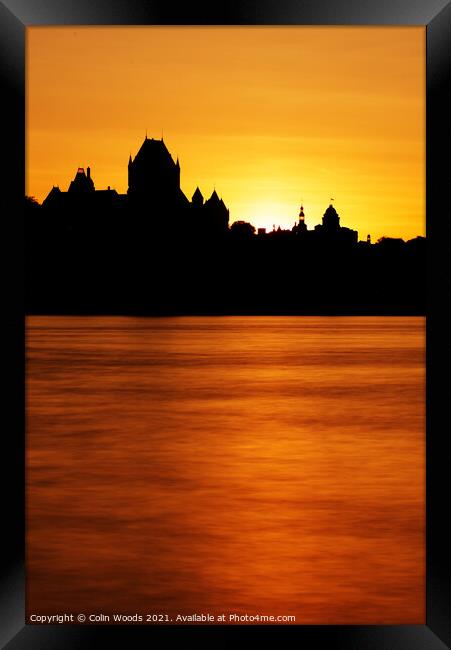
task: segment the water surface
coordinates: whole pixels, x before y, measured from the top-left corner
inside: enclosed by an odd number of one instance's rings
[[[424,624],[424,464],[425,414],[424,391],[424,318],[386,317],[220,317],[208,318],[30,317],[27,322],[27,490],[28,612],[52,614],[61,612],[190,614],[194,613],[295,615],[297,624]]]

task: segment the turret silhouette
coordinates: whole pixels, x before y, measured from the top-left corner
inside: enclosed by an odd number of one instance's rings
[[[340,222],[339,215],[331,203],[326,210],[323,216],[322,222],[323,228],[329,232],[336,232],[340,227]]]
[[[84,168],[78,168],[76,175],[73,181],[69,184],[68,192],[84,193],[85,192],[94,192],[95,190],[94,184],[91,178],[90,173],[90,166],[87,169],[87,174],[85,174]]]
[[[204,199],[202,194],[199,189],[199,187],[197,187],[192,197],[192,205],[196,207],[201,207],[204,203]]]

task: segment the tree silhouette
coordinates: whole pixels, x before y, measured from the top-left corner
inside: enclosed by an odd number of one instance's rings
[[[248,222],[243,221],[241,220],[233,222],[230,228],[231,233],[236,237],[243,239],[247,239],[255,235],[256,230],[254,226]]]

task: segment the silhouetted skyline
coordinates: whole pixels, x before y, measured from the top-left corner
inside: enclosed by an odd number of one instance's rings
[[[229,210],[214,188],[209,198],[205,200],[198,185],[190,201],[182,190],[180,184],[181,167],[178,156],[175,162],[165,143],[163,138],[148,137],[146,132],[144,140],[135,157],[130,154],[128,164],[128,188],[126,194],[120,194],[109,185],[105,190],[96,189],[89,164],[86,169],[79,167],[66,192],[54,185],[45,198],[42,205],[46,209],[54,211],[75,211],[80,208],[122,210],[126,208],[142,210],[149,209],[176,213],[190,207],[190,212],[182,215],[195,230],[197,221],[201,223],[203,229],[215,228],[224,234],[229,228]],[[291,234],[304,239],[310,238],[311,243],[316,238],[328,236],[335,243],[358,243],[358,231],[340,225],[340,218],[333,204],[335,199],[331,198],[330,203],[322,217],[322,223],[315,225],[314,230],[310,230],[307,224],[303,204],[301,204],[298,217],[291,228],[281,228],[280,224],[273,223],[272,229],[258,228],[240,218],[232,223],[230,229],[235,235],[284,236]],[[371,244],[371,233],[367,233],[365,240],[365,244]],[[80,199],[85,204],[80,206]]]
[[[382,236],[410,238],[425,234],[424,27],[321,27],[315,26],[231,27],[30,27],[27,35],[27,193],[42,202],[53,183],[63,188],[78,166],[92,168],[97,188],[113,187],[122,195],[128,190],[127,161],[146,134],[160,140],[162,133],[174,158],[183,161],[181,188],[189,199],[198,186],[207,199],[215,187],[226,202],[232,219],[250,222],[256,227],[291,229],[302,202],[310,229],[320,222],[332,196],[344,223],[359,231],[363,239],[370,232],[374,242]]]
[[[197,186],[190,201],[180,188],[180,159],[174,160],[163,140],[146,136],[136,155],[128,157],[128,194],[119,194],[114,188],[96,189],[91,167],[78,168],[66,191],[52,187],[42,205],[28,198],[26,204],[27,305],[30,312],[55,312],[226,313],[336,313],[378,311],[417,313],[425,308],[425,238],[419,237],[405,242],[401,239],[383,238],[373,245],[368,236],[358,242],[358,231],[342,225],[339,213],[331,202],[314,228],[308,229],[303,204],[291,229],[275,227],[268,232],[242,220],[231,221],[228,207],[215,188],[206,201]]]

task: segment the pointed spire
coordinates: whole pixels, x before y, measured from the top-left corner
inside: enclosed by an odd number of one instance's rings
[[[133,164],[132,163],[132,159],[131,154],[130,152],[129,159],[129,165]]]
[[[192,203],[195,205],[202,205],[204,201],[202,193],[200,191],[199,187],[197,186],[195,191],[192,197]]]

